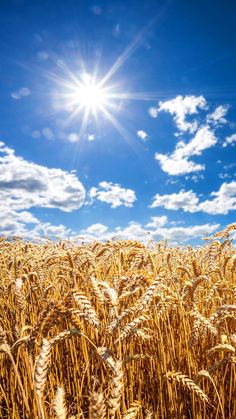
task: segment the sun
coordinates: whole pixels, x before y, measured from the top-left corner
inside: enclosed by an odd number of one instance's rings
[[[75,94],[75,99],[78,103],[85,107],[87,107],[91,109],[94,108],[98,108],[103,104],[104,104],[106,100],[105,95],[103,91],[99,86],[93,85],[83,86],[83,84],[80,88],[76,89]]]
[[[60,108],[67,110],[69,115],[68,125],[77,119],[80,120],[81,134],[86,130],[87,125],[91,122],[91,117],[97,122],[101,116],[111,121],[111,111],[115,111],[119,104],[120,100],[118,91],[115,89],[114,85],[108,85],[104,79],[99,79],[96,74],[97,73],[90,74],[86,72],[81,72],[78,77],[75,73],[67,72],[68,79],[60,80],[59,83],[59,91],[56,97]]]
[[[120,112],[121,104],[128,97],[121,89],[120,84],[109,84],[106,75],[102,78],[98,77],[96,72],[90,73],[81,70],[79,73],[71,72],[64,64],[63,69],[66,73],[67,78],[54,78],[58,86],[57,90],[53,96],[56,110],[63,110],[67,112],[68,116],[64,122],[65,126],[70,126],[77,121],[79,128],[78,138],[88,137],[88,134],[91,129],[97,130],[101,124],[102,119],[113,125],[123,136],[126,135],[124,127],[122,127],[116,118],[115,113]]]
[[[110,102],[109,101],[110,98],[107,89],[101,86],[101,82],[97,81],[95,77],[92,76],[87,73],[82,75],[82,81],[78,81],[78,83],[74,83],[71,85],[69,90],[71,90],[68,96],[69,101],[72,106],[78,106],[79,110],[83,109],[90,113],[96,114],[100,110],[105,106],[109,106]]]
[[[133,119],[133,114],[131,101],[156,101],[159,96],[159,92],[132,91],[133,80],[128,76],[124,78],[119,75],[119,70],[123,67],[126,62],[142,43],[148,31],[157,20],[155,16],[150,23],[141,31],[115,60],[106,72],[102,71],[105,66],[101,66],[100,60],[96,60],[91,73],[87,72],[87,68],[91,68],[81,56],[77,57],[71,56],[70,65],[62,59],[57,59],[56,64],[57,68],[56,72],[49,70],[44,70],[43,75],[48,79],[53,82],[53,88],[51,91],[51,102],[52,100],[51,114],[54,115],[64,112],[63,118],[59,122],[65,129],[77,125],[79,131],[76,137],[81,140],[84,138],[89,138],[89,133],[94,130],[101,134],[101,128],[104,129],[106,123],[112,125],[127,142],[133,144],[133,135],[124,127],[124,118],[131,116]],[[118,118],[122,118],[121,122]]]
[[[136,49],[142,40],[146,30],[139,34],[134,40],[115,61],[108,71],[102,74],[99,63],[95,64],[93,71],[91,73],[87,72],[87,64],[81,59],[79,63],[78,69],[71,70],[65,61],[61,60],[57,60],[57,66],[63,71],[62,75],[48,72],[47,75],[58,87],[52,93],[52,102],[55,113],[63,111],[67,113],[67,118],[64,118],[63,124],[65,128],[73,126],[77,123],[79,128],[78,138],[88,138],[88,133],[93,130],[100,132],[105,123],[111,124],[121,135],[127,142],[132,143],[133,139],[129,132],[122,123],[117,119],[122,115],[132,115],[130,101],[147,101],[156,99],[156,92],[146,92],[130,91],[132,83],[128,78],[122,79],[116,74]]]

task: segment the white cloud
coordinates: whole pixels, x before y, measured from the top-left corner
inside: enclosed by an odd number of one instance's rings
[[[210,214],[214,215],[219,214],[228,214],[229,211],[236,210],[236,181],[233,181],[229,183],[223,183],[217,192],[213,192],[209,195],[214,198],[200,202],[200,200],[196,193],[191,190],[189,191],[181,191],[177,193],[162,195],[156,194],[153,199],[153,203],[149,206],[152,208],[159,207],[163,207],[167,209],[173,210],[177,210],[181,209],[186,212],[190,212],[192,213],[201,211]]]
[[[204,175],[202,174],[195,174],[191,176],[187,175],[189,176],[185,176],[185,179],[188,180],[189,180],[189,179],[195,183],[198,183],[200,180],[204,180]]]
[[[118,240],[136,240],[145,241],[148,235],[148,231],[143,228],[139,223],[134,222],[130,222],[127,227],[124,228],[118,227],[113,230],[109,230],[108,227],[102,224],[94,224],[83,230],[81,232],[85,241],[98,240],[103,241],[115,239]],[[100,225],[102,227],[96,227]]]
[[[177,210],[182,209],[187,212],[195,212],[198,204],[199,200],[195,193],[191,190],[189,191],[181,191],[177,193],[169,194],[164,195],[156,194],[153,199],[153,203],[149,206],[152,208],[161,207],[172,210]]]
[[[37,239],[43,236],[51,236],[67,237],[73,232],[61,224],[57,226],[47,223],[42,222],[28,210],[35,207],[46,208],[57,208],[63,211],[68,212],[72,211],[81,207],[85,199],[85,191],[83,186],[74,173],[39,165],[28,161],[20,157],[16,156],[13,149],[0,142],[0,234],[8,236],[16,235],[28,239]]]
[[[202,96],[182,96],[180,95],[172,99],[164,102],[160,101],[159,106],[156,110],[156,117],[159,112],[163,111],[168,112],[172,115],[179,131],[184,132],[188,131],[192,133],[196,131],[199,125],[197,121],[195,120],[191,122],[186,121],[186,116],[195,114],[199,112],[199,109],[207,109],[207,104],[205,98]]]
[[[134,222],[130,222],[125,228],[118,227],[113,230],[109,230],[107,226],[98,224],[92,225],[82,231],[83,236],[86,241],[94,240],[98,239],[102,241],[111,240],[113,237],[117,240],[136,240],[144,242],[148,242],[152,238],[155,242],[166,238],[172,244],[183,243],[195,239],[204,237],[211,234],[220,227],[219,224],[207,224],[184,227],[172,227],[162,226],[167,223],[167,219],[162,221],[160,226],[155,222],[154,218],[158,219],[163,217],[152,217],[152,221],[150,222],[144,228],[140,223]],[[103,232],[97,233],[97,225],[102,226]],[[92,232],[95,227],[95,234]]]
[[[153,107],[150,107],[148,111],[151,117],[156,118],[157,118],[158,114],[158,112],[157,108]]]
[[[32,233],[34,238],[48,237],[53,238],[51,237],[63,238],[67,238],[71,235],[72,231],[61,224],[56,226],[49,223],[38,223],[35,227],[31,232]]]
[[[11,93],[11,97],[15,100],[18,100],[23,98],[24,97],[31,95],[31,92],[29,88],[23,87],[21,88],[17,91],[15,91]]]
[[[0,219],[0,234],[9,237],[14,236],[18,236],[22,238],[31,240],[40,239],[45,236],[50,237],[54,237],[67,238],[71,235],[72,231],[61,224],[57,226],[47,223],[40,222],[31,212],[27,211],[15,211],[6,206],[0,205],[1,210]]]
[[[158,231],[158,230],[152,234],[154,240],[162,239],[166,239],[172,242],[173,241],[176,243],[183,242],[187,242],[190,240],[196,239],[198,238],[202,238],[213,233],[215,230],[219,229],[220,225],[218,224],[204,224],[202,225],[198,225],[187,227],[179,227],[163,228]]]
[[[148,139],[148,135],[145,131],[141,130],[138,130],[137,132],[137,136],[143,140],[144,141],[146,141]]]
[[[95,223],[87,228],[88,229],[81,230],[81,234],[85,233],[86,234],[98,237],[98,238],[106,233],[108,229],[108,227],[103,224],[99,223]]]
[[[130,189],[122,188],[119,184],[115,184],[111,182],[104,181],[99,183],[99,188],[93,187],[90,189],[89,196],[92,202],[96,199],[102,202],[105,202],[111,205],[112,209],[123,205],[127,207],[132,207],[136,199],[136,196],[134,191]]]
[[[209,148],[215,145],[217,141],[217,139],[213,131],[212,132],[208,126],[202,126],[197,132],[194,137],[190,142],[186,144],[182,141],[178,142],[176,147],[175,154],[178,158],[186,157],[187,158],[194,155],[201,155],[204,150]]]
[[[174,154],[170,156],[157,153],[155,155],[155,159],[159,161],[161,166],[162,170],[170,175],[174,175],[173,176],[185,174],[203,170],[205,169],[205,165],[203,164],[197,164],[192,161],[188,161],[187,158],[183,158],[179,159],[174,156]]]
[[[112,232],[110,232],[110,238],[115,237],[115,239],[122,240],[134,240],[143,241],[145,242],[148,238],[149,231],[145,229],[142,225],[136,222],[130,222],[127,227],[124,228],[118,227]]]
[[[212,192],[210,196],[215,197],[211,200],[207,200],[201,203],[199,207],[201,211],[203,211],[210,214],[228,214],[228,212],[232,210],[236,210],[236,181],[232,181],[229,183],[223,183],[220,188],[217,192]]]
[[[213,125],[222,125],[227,123],[227,119],[225,117],[228,112],[229,106],[227,105],[221,105],[217,107],[213,113],[207,115],[207,122],[209,123],[213,123]]]
[[[166,223],[167,225],[168,220],[167,216],[154,216],[156,217],[151,217],[151,221],[145,225],[147,226],[145,227],[154,228],[161,227],[165,225]]]
[[[235,133],[230,136],[226,137],[224,143],[223,142],[223,147],[226,147],[231,144],[234,145],[236,142],[236,133]]]
[[[208,107],[206,100],[203,96],[190,96],[192,95],[184,96],[179,95],[172,99],[165,101],[160,101],[157,107],[149,109],[150,116],[157,117],[160,112],[168,112],[172,117],[179,131],[174,134],[179,140],[176,145],[174,151],[168,154],[162,154],[158,152],[155,155],[156,160],[158,160],[163,171],[171,175],[175,175],[188,174],[194,172],[205,170],[205,165],[200,163],[196,163],[189,158],[192,156],[200,156],[204,150],[214,146],[217,141],[215,130],[224,124],[228,123],[226,116],[229,109],[229,105],[220,105],[215,108],[213,112],[206,114]],[[223,144],[224,147],[236,141],[236,133],[231,136],[226,138]],[[185,142],[180,138],[185,134],[190,134],[196,133],[191,141]],[[199,115],[199,111],[204,111],[204,115]],[[195,117],[191,119],[188,117]]]
[[[33,163],[15,155],[14,149],[8,147],[2,142],[0,142],[0,201],[2,206],[12,210],[25,210],[33,207],[58,208],[64,211],[69,212],[81,207],[84,202],[85,196],[85,191],[83,186],[75,175],[69,172],[64,171],[61,169],[50,168]]]
[[[171,175],[177,175],[189,173],[204,170],[205,165],[201,164],[197,164],[191,160],[189,160],[190,157],[195,155],[197,156],[201,155],[204,150],[216,145],[217,139],[213,131],[207,125],[200,128],[196,133],[192,140],[187,143],[181,140],[178,142],[174,151],[172,154],[168,155],[157,153],[155,155],[155,159],[159,161],[162,169],[164,171]]]
[[[16,234],[20,226],[25,228],[24,224],[37,224],[40,222],[39,221],[34,215],[27,211],[22,211],[18,212],[13,210],[5,205],[1,204],[0,209],[1,207],[0,218],[1,234],[7,234],[10,230],[10,232],[14,231]],[[4,212],[1,210],[4,209]]]

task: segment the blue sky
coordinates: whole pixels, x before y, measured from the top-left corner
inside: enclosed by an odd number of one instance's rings
[[[112,238],[146,240],[151,237],[156,241],[166,238],[172,243],[201,243],[200,238],[211,234],[235,221],[236,197],[236,76],[236,50],[235,41],[236,7],[235,2],[211,1],[112,1],[42,0],[38,1],[8,0],[0,3],[0,182],[1,212],[0,233],[28,238],[48,236],[107,240]]]

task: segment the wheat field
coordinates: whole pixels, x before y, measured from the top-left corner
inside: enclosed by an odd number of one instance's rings
[[[1,238],[0,246],[0,417],[14,419],[22,418],[59,419],[85,418],[94,419],[170,418],[223,419],[236,418],[236,378],[235,374],[236,352],[236,254],[228,233],[236,228],[235,224],[207,239],[200,247],[171,247],[165,242],[143,244],[135,241],[122,241],[102,243],[78,244],[69,241],[55,242],[49,240],[42,244],[23,241],[17,238],[11,241]]]

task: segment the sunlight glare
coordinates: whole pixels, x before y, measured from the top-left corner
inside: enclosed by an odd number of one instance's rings
[[[82,84],[75,88],[75,92],[71,94],[74,96],[74,102],[76,102],[83,107],[87,107],[87,108],[95,110],[106,103],[107,99],[105,91],[96,84],[92,82],[84,84]]]

